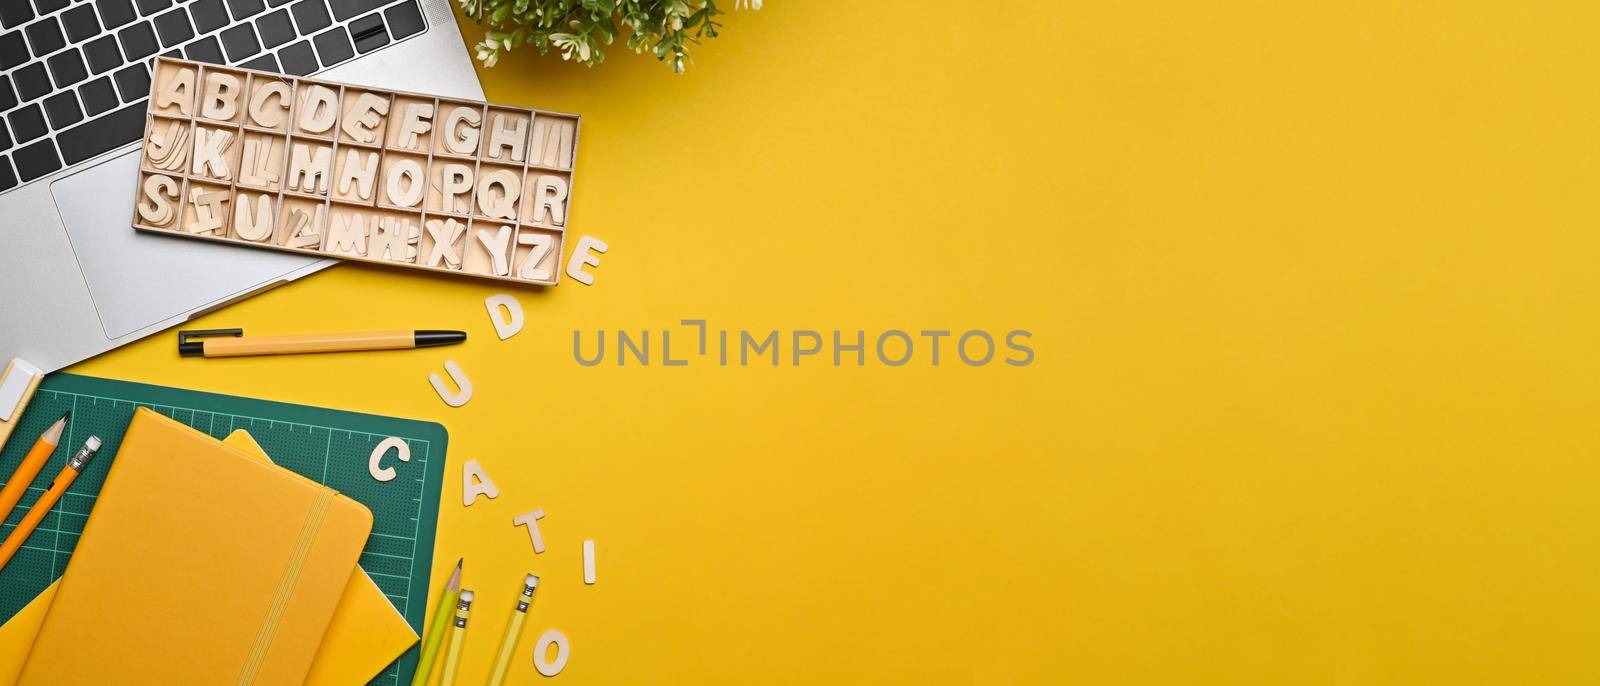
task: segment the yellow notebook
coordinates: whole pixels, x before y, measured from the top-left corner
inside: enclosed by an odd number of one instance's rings
[[[365,507],[301,476],[269,464],[146,408],[137,409],[19,678],[20,686],[71,684],[303,684],[372,526],[371,514]]]
[[[418,641],[418,636],[367,574],[359,566],[351,576],[306,680],[306,686],[343,686],[368,682]],[[58,586],[58,582],[50,585],[0,627],[0,686],[14,686]],[[239,428],[222,441],[257,459],[270,462],[270,458],[245,430]]]

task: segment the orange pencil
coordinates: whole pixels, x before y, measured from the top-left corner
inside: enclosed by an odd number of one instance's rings
[[[51,486],[32,506],[18,525],[0,546],[0,570],[4,567],[59,500],[84,467],[93,457],[101,445],[100,439],[96,436],[90,436],[85,443],[56,477]]]
[[[25,491],[48,461],[56,448],[70,414],[64,415],[42,433],[0,492],[0,523],[5,521]]]

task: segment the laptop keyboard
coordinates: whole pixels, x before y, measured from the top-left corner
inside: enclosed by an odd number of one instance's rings
[[[306,76],[424,31],[426,23],[415,0],[35,0],[0,0],[0,173],[2,192],[141,138],[153,56],[159,54],[211,63]]]

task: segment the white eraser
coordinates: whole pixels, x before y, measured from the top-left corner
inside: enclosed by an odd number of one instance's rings
[[[459,597],[461,601],[471,603],[474,599],[475,595],[472,590],[462,590]]]
[[[90,436],[86,441],[85,445],[91,450],[97,451],[101,446],[101,439],[97,436]]]
[[[0,421],[11,421],[26,391],[35,379],[43,375],[42,370],[20,358],[15,358],[12,362],[9,371],[0,382]]]

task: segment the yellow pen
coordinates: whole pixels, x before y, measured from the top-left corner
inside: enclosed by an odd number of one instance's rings
[[[443,672],[441,679],[441,686],[452,686],[455,682],[460,659],[460,653],[464,640],[474,594],[471,590],[463,589],[460,593],[455,614],[450,631],[449,641],[444,659]]]
[[[508,622],[504,637],[490,677],[486,686],[500,686],[504,681],[529,608],[540,579],[535,575],[529,573],[525,578],[523,588],[513,613]]]

